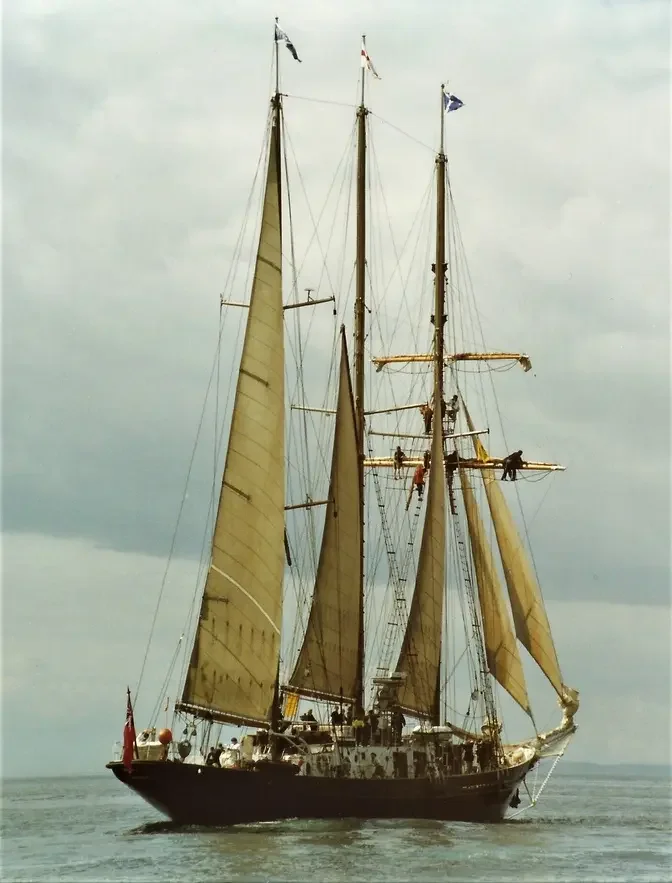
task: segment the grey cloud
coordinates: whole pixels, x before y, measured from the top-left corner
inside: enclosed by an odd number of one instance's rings
[[[507,434],[491,419],[493,453],[510,443],[568,464],[530,528],[548,596],[662,603],[669,597],[669,398],[668,92],[663,12],[655,7],[612,9],[575,3],[556,10],[520,7],[455,10],[448,31],[432,28],[434,9],[422,3],[409,23],[406,10],[392,7],[383,23],[371,4],[359,12],[346,4],[326,34],[316,9],[297,10],[285,23],[305,61],[284,67],[287,92],[354,102],[359,30],[366,16],[370,52],[384,79],[370,88],[373,109],[428,145],[434,143],[438,81],[446,74],[467,105],[447,121],[452,182],[487,343],[531,352],[537,377],[514,373],[496,377]],[[258,36],[267,23],[258,5],[225,16],[215,5],[148,4],[90,11],[75,4],[39,14],[29,5],[9,12],[5,32],[5,238],[4,242],[5,342],[4,530],[81,537],[110,548],[165,554],[171,537],[217,334],[217,305],[257,160],[268,94],[269,46]],[[319,204],[352,127],[352,110],[287,100],[288,127],[312,198]],[[396,235],[402,239],[432,169],[432,155],[373,118],[374,142]],[[184,515],[178,550],[195,557],[200,550],[212,485],[212,409]],[[331,344],[334,320],[325,313],[314,319],[306,362],[312,365]],[[348,313],[349,252],[341,269],[334,268],[340,314]],[[230,316],[225,331],[224,373],[235,365],[237,317]],[[380,300],[390,322],[399,314],[400,292],[394,285]],[[298,288],[321,278],[315,252],[306,261]],[[324,397],[317,369],[307,392],[319,405]],[[527,511],[539,505],[541,492],[523,485]],[[306,247],[311,232],[305,219],[298,222],[299,251]],[[387,280],[394,262],[388,250],[377,257]],[[410,338],[427,335],[404,319],[399,330]],[[418,277],[427,291],[427,266]],[[243,294],[243,264],[236,289]]]

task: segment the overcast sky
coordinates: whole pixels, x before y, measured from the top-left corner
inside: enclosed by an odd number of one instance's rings
[[[461,228],[488,345],[531,353],[535,372],[507,374],[502,393],[511,445],[568,465],[530,528],[566,681],[580,689],[583,703],[572,759],[668,761],[670,732],[670,204],[669,10],[666,3],[574,0],[560,4],[479,2],[380,4],[347,0],[332,9],[305,2],[279,9],[262,2],[194,4],[23,0],[4,11],[3,242],[3,749],[5,774],[97,772],[122,730],[125,686],[137,680],[216,344],[219,302],[261,145],[268,98],[273,15],[278,14],[304,61],[298,66],[285,51],[283,89],[291,94],[352,103],[356,94],[360,33],[367,32],[370,55],[383,79],[371,85],[371,109],[426,144],[435,145],[437,88],[445,77],[466,106],[449,118],[448,153]],[[212,451],[200,464],[190,492],[147,681],[158,688],[191,600],[210,487]],[[325,189],[352,126],[352,110],[286,101],[294,144],[306,159],[306,180]],[[431,171],[432,154],[397,137],[385,151],[382,127],[374,119],[377,152],[389,181],[386,197],[394,220],[417,207]]]

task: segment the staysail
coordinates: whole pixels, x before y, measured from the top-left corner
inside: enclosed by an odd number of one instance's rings
[[[303,643],[288,686],[298,694],[356,701],[361,664],[359,642],[362,585],[360,556],[362,527],[360,513],[359,449],[345,335],[342,331],[340,371],[329,493],[321,548],[311,609]]]
[[[445,509],[445,470],[443,456],[442,422],[440,418],[434,420],[427,499],[427,509],[423,530],[415,587],[408,620],[396,670],[407,675],[398,693],[398,701],[402,708],[421,717],[432,717],[435,713],[438,680],[440,668],[443,621],[443,602],[445,579],[446,516]],[[441,401],[437,394],[434,401]]]
[[[507,585],[517,638],[530,653],[561,698],[566,694],[551,633],[550,626],[539,587],[511,514],[494,474],[491,470],[481,470],[483,480]],[[486,460],[488,456],[484,447],[476,435],[472,437],[477,458]],[[465,415],[471,432],[474,428],[465,404]]]
[[[516,642],[511,626],[494,560],[467,471],[460,468],[460,477],[478,589],[488,670],[499,683],[526,712],[530,714],[530,707],[523,669]]]
[[[191,713],[208,713],[213,719],[254,724],[269,721],[279,660],[284,562],[284,514],[285,492],[284,446],[284,374],[281,227],[279,111],[276,103],[273,115],[261,229],[220,498],[213,539],[211,563],[206,581],[192,655],[181,702],[175,707]]]

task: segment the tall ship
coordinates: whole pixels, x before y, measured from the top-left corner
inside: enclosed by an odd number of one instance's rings
[[[529,794],[528,776],[546,760],[554,766],[574,733],[579,694],[564,683],[525,527],[513,510],[529,483],[564,467],[505,450],[491,456],[486,401],[496,399],[493,368],[531,367],[526,353],[492,351],[474,344],[474,308],[464,267],[444,145],[445,120],[463,103],[444,86],[436,92],[441,124],[431,183],[429,222],[418,227],[404,288],[411,311],[404,317],[391,315],[385,292],[374,288],[370,253],[378,233],[371,208],[370,112],[365,102],[367,78],[376,74],[363,39],[361,54],[361,89],[352,132],[351,188],[344,188],[354,219],[343,239],[351,250],[340,261],[352,276],[349,300],[325,272],[318,287],[301,300],[292,226],[297,209],[291,199],[286,123],[277,56],[283,42],[298,62],[297,50],[275,21],[275,83],[266,132],[258,231],[247,298],[222,296],[221,312],[244,316],[244,335],[226,427],[227,436],[197,609],[189,631],[181,678],[177,651],[168,671],[182,691],[162,729],[158,722],[163,693],[146,729],[137,732],[130,690],[123,748],[107,766],[120,781],[178,824],[224,825],[293,818],[412,818],[499,822]],[[527,689],[530,669],[561,708],[558,726],[540,733]],[[333,346],[310,346],[300,320],[321,310],[334,313]],[[504,716],[525,725],[525,738],[508,738]]]

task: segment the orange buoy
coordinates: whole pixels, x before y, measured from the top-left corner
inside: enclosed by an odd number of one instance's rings
[[[159,731],[158,740],[162,745],[167,745],[171,743],[172,739],[172,731],[166,728]]]

